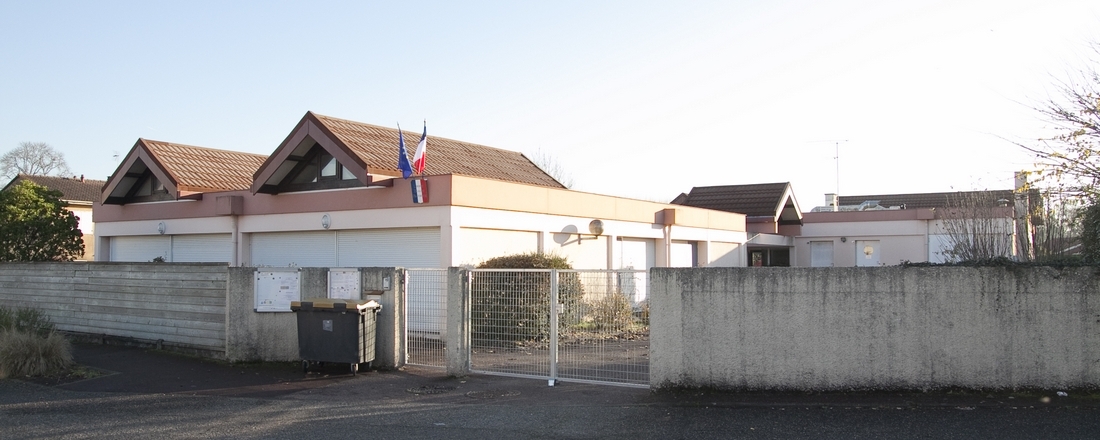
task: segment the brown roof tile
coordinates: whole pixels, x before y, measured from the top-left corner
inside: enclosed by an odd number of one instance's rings
[[[40,176],[20,174],[13,181],[9,183],[9,187],[25,180],[62,193],[62,200],[70,201],[91,202],[95,201],[99,199],[101,190],[106,182],[101,180],[94,180],[75,177],[71,178],[66,177],[46,176]]]
[[[248,189],[252,184],[252,175],[268,156],[249,153],[213,149],[152,140],[142,139],[151,154],[176,181],[177,187],[183,191],[227,191]]]
[[[457,174],[559,188],[565,188],[562,184],[541,169],[521,153],[433,136],[429,134],[425,174]],[[326,128],[366,163],[368,167],[391,171],[396,173],[398,130],[311,113]],[[410,159],[420,138],[421,132],[402,130]]]
[[[790,183],[775,183],[694,187],[689,193],[680,195],[671,203],[703,208],[744,214],[748,216],[774,217],[781,203],[784,203],[783,197]]]

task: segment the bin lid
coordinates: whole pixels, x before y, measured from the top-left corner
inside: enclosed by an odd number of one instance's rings
[[[321,298],[312,298],[299,301],[291,301],[291,311],[306,310],[317,310],[338,312],[351,311],[356,311],[361,314],[372,311],[377,313],[381,308],[381,304],[374,300],[359,300],[343,299]]]

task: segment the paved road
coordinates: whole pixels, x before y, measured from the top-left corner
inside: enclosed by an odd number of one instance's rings
[[[835,438],[839,439],[924,438],[1100,438],[1100,399],[1037,394],[1013,396],[926,393],[904,394],[655,393],[642,389],[567,383],[552,387],[538,380],[483,376],[454,379],[430,369],[409,368],[396,372],[372,372],[351,376],[323,371],[303,374],[295,364],[228,365],[135,348],[78,347],[77,359],[84,364],[111,370],[114,374],[77,383],[51,387],[15,380],[0,380],[0,438],[271,438],[275,439],[414,438],[492,439],[499,438],[658,438]]]

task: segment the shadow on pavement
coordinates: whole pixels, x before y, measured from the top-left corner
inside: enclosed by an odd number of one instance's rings
[[[79,364],[103,371],[106,375],[60,385],[55,388],[76,391],[135,393],[172,393],[245,397],[277,397],[307,389],[321,387],[352,378],[345,368],[312,368],[310,373],[303,373],[300,362],[233,363],[187,356],[165,351],[108,345],[88,344],[73,344],[74,360]]]

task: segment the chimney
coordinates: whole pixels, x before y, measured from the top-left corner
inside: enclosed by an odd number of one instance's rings
[[[837,194],[833,193],[825,193],[826,201],[826,205],[831,208],[831,211],[839,211],[839,198]]]
[[[82,173],[82,175],[80,175],[80,182],[85,182],[85,177]]]

